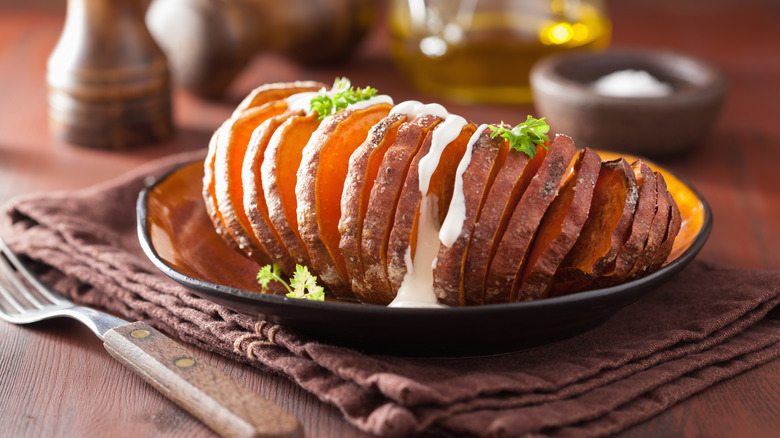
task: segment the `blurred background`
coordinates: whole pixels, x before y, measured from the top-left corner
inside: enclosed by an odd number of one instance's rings
[[[776,26],[767,25],[771,15],[778,13],[778,2],[771,0],[618,0],[382,0],[293,0],[282,2],[258,0],[132,0],[142,6],[145,20],[155,40],[166,54],[175,87],[183,88],[193,97],[231,106],[258,84],[295,78],[320,80],[327,83],[348,71],[354,85],[371,85],[391,94],[398,101],[410,98],[442,102],[455,111],[479,122],[495,121],[492,114],[505,112],[504,104],[518,106],[518,120],[533,108],[528,76],[533,63],[545,55],[571,50],[602,50],[608,48],[672,48],[716,65],[745,65],[760,61],[751,53],[778,41]],[[39,44],[53,49],[61,34],[67,0],[33,0],[22,2],[0,0],[0,11],[29,10],[47,23],[46,31],[25,37],[24,45]],[[755,4],[770,16],[749,12],[750,16],[742,16],[746,2]],[[726,71],[731,80],[745,81],[744,71]],[[70,5],[97,5],[101,0],[70,0]],[[98,10],[93,20],[107,20]],[[776,60],[761,59],[769,68]],[[94,38],[106,40],[108,34],[96,34]],[[175,104],[173,113],[186,110]],[[744,62],[732,62],[736,56]]]

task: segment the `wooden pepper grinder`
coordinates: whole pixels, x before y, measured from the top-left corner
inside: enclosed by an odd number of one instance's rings
[[[154,0],[150,5],[146,19],[150,31],[167,55],[175,82],[195,94],[205,97],[220,97],[238,74],[255,55],[261,52],[273,52],[306,64],[322,64],[340,60],[348,56],[373,23],[375,12],[375,0],[234,0],[230,1],[210,0]]]
[[[172,133],[170,82],[166,58],[149,33],[144,20],[145,0],[68,0],[65,24],[59,40],[48,61],[49,114],[50,128],[54,136],[74,144],[105,149],[125,149],[138,145],[155,142],[165,138]]]

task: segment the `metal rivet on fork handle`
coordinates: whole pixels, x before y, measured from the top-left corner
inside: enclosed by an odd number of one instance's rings
[[[139,330],[135,330],[129,334],[134,338],[145,338],[149,336],[150,332],[146,330],[140,329]]]
[[[193,358],[187,357],[182,357],[180,358],[175,360],[174,363],[177,367],[182,368],[188,368],[194,366],[196,362]]]

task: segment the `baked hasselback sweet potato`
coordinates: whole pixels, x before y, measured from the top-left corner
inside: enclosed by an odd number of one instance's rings
[[[229,244],[262,265],[274,263],[289,277],[303,266],[319,278],[333,296],[378,304],[403,305],[482,305],[541,299],[620,283],[652,273],[666,262],[682,225],[682,215],[662,176],[640,160],[631,165],[624,159],[603,161],[593,149],[577,150],[573,139],[559,134],[550,143],[544,121],[530,117],[521,125],[475,125],[437,105],[409,101],[394,106],[372,88],[355,89],[342,79],[329,90],[317,82],[271,84],[257,88],[239,104],[231,117],[213,134],[204,166],[203,198],[216,232]]]

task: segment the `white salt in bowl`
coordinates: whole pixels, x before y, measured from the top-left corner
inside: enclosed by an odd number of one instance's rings
[[[554,132],[567,134],[573,138],[578,147],[588,147],[629,153],[648,157],[661,158],[682,153],[701,143],[709,133],[719,113],[728,88],[726,76],[720,69],[699,59],[667,51],[640,49],[622,49],[598,53],[582,52],[550,56],[538,62],[532,70],[530,79],[537,116],[546,118]],[[606,83],[602,89],[594,85],[600,80]]]

